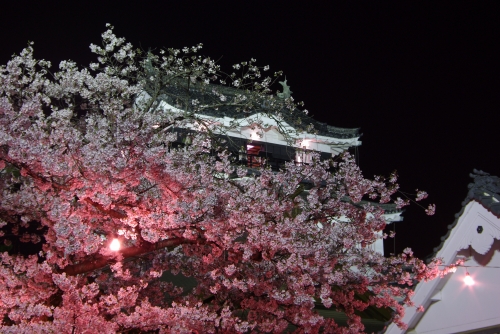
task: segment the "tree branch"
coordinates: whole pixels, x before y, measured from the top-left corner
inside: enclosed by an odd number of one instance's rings
[[[106,214],[113,218],[123,219],[128,217],[127,216],[127,215],[118,211],[114,210],[109,210],[105,209],[102,205],[93,201],[89,198],[85,198],[84,201],[88,203],[94,207],[101,212]]]
[[[183,244],[189,244],[202,243],[205,241],[201,239],[190,240],[181,238],[163,240],[153,244],[154,243],[145,242],[140,246],[134,246],[115,252],[122,256],[122,261],[128,258],[139,256],[164,248],[177,246]],[[67,266],[57,272],[61,273],[65,273],[68,275],[73,276],[93,271],[104,267],[116,261],[114,256],[103,256],[101,255],[91,260],[72,265]]]

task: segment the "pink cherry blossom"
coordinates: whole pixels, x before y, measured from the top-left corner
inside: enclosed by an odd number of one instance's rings
[[[211,333],[283,332],[290,324],[307,333],[330,332],[334,333],[361,332],[365,330],[357,313],[369,307],[394,309],[393,320],[403,328],[401,299],[409,306],[413,283],[439,276],[438,260],[427,265],[409,252],[388,259],[367,246],[375,242],[385,225],[382,209],[374,203],[365,205],[364,198],[387,203],[398,189],[394,172],[387,183],[384,178],[366,179],[350,154],[345,153],[337,162],[322,161],[313,153],[312,164],[289,164],[277,173],[263,167],[256,174],[248,175],[246,169],[234,165],[235,159],[213,135],[223,130],[196,115],[201,109],[229,107],[242,112],[267,106],[266,113],[277,120],[297,107],[291,99],[281,100],[271,94],[272,78],[260,76],[268,67],[257,67],[254,60],[237,65],[243,76],[225,76],[214,60],[196,54],[202,47],[162,50],[157,54],[140,55],[125,39],[114,36],[111,25],[103,35],[103,46],[90,45],[98,60],[87,69],[80,69],[71,61],[60,62],[59,71],[49,74],[50,62],[34,59],[31,45],[0,69],[0,224],[2,245],[0,275],[1,333],[111,333],[132,331],[170,333],[196,332]],[[210,102],[182,93],[172,100],[183,113],[160,109],[161,85],[183,88],[186,82],[208,93],[207,82],[231,82],[238,94],[227,94],[228,89],[214,84]],[[349,330],[318,314],[315,308],[320,304],[347,314]],[[195,128],[201,131],[183,146],[176,146],[177,135],[172,129]],[[120,250],[108,247],[119,234]],[[395,202],[400,207],[408,203],[398,198]],[[432,205],[425,211],[432,214],[436,207]],[[148,90],[152,95],[141,99]]]
[[[434,215],[435,213],[436,208],[435,204],[429,204],[427,209],[425,211],[427,215]]]

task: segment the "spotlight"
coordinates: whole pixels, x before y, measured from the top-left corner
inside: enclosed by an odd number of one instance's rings
[[[114,238],[110,244],[110,250],[114,251],[118,251],[120,248],[120,244],[119,240],[115,238],[115,240]]]
[[[469,286],[470,286],[474,285],[474,281],[473,279],[468,272],[466,272],[466,276],[464,278],[464,283]]]

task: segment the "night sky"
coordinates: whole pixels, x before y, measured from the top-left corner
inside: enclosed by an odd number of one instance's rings
[[[55,64],[64,59],[71,59],[84,66],[95,59],[88,47],[90,43],[101,44],[100,34],[105,30],[105,23],[113,24],[117,34],[141,48],[170,47],[178,48],[204,43],[203,53],[215,59],[228,71],[233,63],[254,58],[262,65],[270,65],[272,70],[283,70],[296,100],[304,102],[311,115],[318,120],[339,127],[361,127],[363,145],[359,148],[359,163],[366,176],[399,172],[402,191],[413,192],[416,188],[428,191],[431,197],[423,204],[436,203],[437,215],[429,217],[418,207],[408,208],[404,215],[404,221],[396,224],[396,253],[410,246],[418,256],[425,257],[436,247],[461,208],[473,167],[500,176],[498,149],[499,142],[500,70],[499,65],[500,1],[405,2],[357,1],[295,5],[290,2],[231,1],[144,1],[136,2],[86,1],[72,2],[10,1],[8,5],[2,4],[0,26],[0,63],[5,64],[13,53],[19,53],[29,40],[35,42],[35,57],[50,60]],[[385,251],[394,252],[393,241]]]

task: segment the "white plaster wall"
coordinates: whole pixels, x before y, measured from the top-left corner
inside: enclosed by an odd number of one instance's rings
[[[496,241],[488,255],[492,257],[485,268],[477,261],[485,257],[477,255],[464,263],[468,266],[467,270],[476,283],[471,286],[466,286],[463,280],[466,273],[466,268],[458,268],[456,272],[452,274],[447,283],[441,290],[441,300],[430,305],[414,330],[415,333],[441,333],[445,334],[462,332],[496,325],[500,325],[500,268],[490,268],[494,267],[500,267],[500,242]],[[470,251],[466,250],[459,253],[468,256]]]
[[[475,201],[470,201],[465,207],[455,226],[437,255],[446,264],[455,263],[457,256],[467,259],[463,267],[459,267],[455,273],[427,282],[420,282],[415,289],[415,294],[412,299],[417,306],[422,305],[427,308],[424,313],[415,312],[415,307],[406,308],[406,313],[403,321],[409,324],[408,334],[424,333],[445,334],[466,332],[500,325],[500,268],[495,268],[500,266],[500,242],[498,236],[493,239],[484,233],[493,233],[500,228],[500,220],[490,212],[481,204]],[[467,270],[476,282],[473,286],[466,286],[463,280]],[[386,332],[392,334],[406,333],[391,323]],[[477,233],[477,226],[483,226],[484,230],[482,234]],[[486,245],[489,251],[483,253]],[[481,239],[481,243],[476,242]]]

